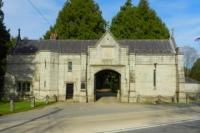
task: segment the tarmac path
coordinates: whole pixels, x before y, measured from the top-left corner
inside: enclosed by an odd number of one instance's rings
[[[136,104],[114,103],[91,103],[87,104],[77,103],[58,103],[44,108],[3,116],[0,117],[0,132],[5,133],[9,133],[13,132],[18,133],[78,133],[91,133],[114,132],[133,132],[140,133],[135,131],[135,129],[141,129],[141,131],[145,131],[144,127],[154,128],[154,126],[159,125],[168,125],[179,122],[188,121],[195,121],[199,122],[200,118],[200,105],[196,104],[192,104],[186,105],[187,104],[172,105],[168,104],[164,105],[146,105]],[[156,128],[154,129],[160,131],[159,129]]]

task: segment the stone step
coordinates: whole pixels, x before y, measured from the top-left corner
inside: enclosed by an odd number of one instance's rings
[[[115,103],[119,102],[119,99],[116,97],[102,97],[100,98],[95,102],[100,103]]]

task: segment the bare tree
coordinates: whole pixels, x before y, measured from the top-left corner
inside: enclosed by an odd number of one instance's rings
[[[196,41],[200,41],[200,37],[199,37],[194,40]]]
[[[195,48],[188,46],[185,46],[181,47],[181,49],[182,53],[183,51],[184,57],[184,63],[185,67],[190,69],[191,68],[193,64],[199,56],[197,50]]]

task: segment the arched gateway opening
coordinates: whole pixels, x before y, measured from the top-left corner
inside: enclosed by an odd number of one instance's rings
[[[121,75],[117,72],[112,70],[104,70],[100,71],[95,74],[94,87],[95,99],[98,100],[103,97],[118,97],[116,96],[121,94],[120,93]]]

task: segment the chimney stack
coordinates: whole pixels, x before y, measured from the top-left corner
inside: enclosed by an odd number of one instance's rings
[[[18,28],[18,32],[17,41],[16,45],[20,44],[21,38],[20,28],[19,30]]]
[[[21,39],[21,31],[19,27],[18,32],[18,39],[22,40]]]
[[[57,34],[55,33],[51,33],[50,38],[52,40],[56,40],[57,38]]]

